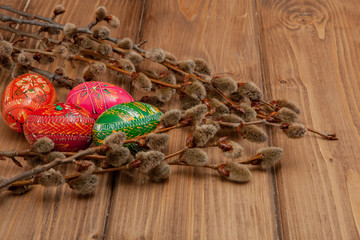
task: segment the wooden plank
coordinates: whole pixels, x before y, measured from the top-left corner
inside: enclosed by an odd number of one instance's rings
[[[360,84],[359,79],[360,61],[358,40],[360,36],[358,28],[360,3],[352,0],[344,1],[306,1],[288,0],[270,1],[257,0],[261,44],[262,62],[266,94],[269,99],[288,98],[298,103],[303,110],[301,119],[307,126],[326,131],[334,131],[340,136],[340,141],[330,142],[311,135],[301,140],[290,140],[275,129],[271,143],[284,147],[285,155],[282,165],[276,172],[276,182],[281,234],[283,239],[359,239],[359,196],[359,174],[360,168],[358,154],[360,150],[359,143],[359,117]]]
[[[0,239],[99,239],[103,237],[111,195],[112,175],[100,176],[100,183],[94,195],[90,197],[80,197],[74,193],[66,186],[56,189],[45,189],[37,186],[30,192],[23,196],[14,196],[9,193],[1,193],[0,200],[1,221]],[[78,26],[85,26],[91,21],[97,6],[101,4],[106,6],[110,14],[117,15],[122,23],[120,28],[112,32],[113,36],[123,37],[128,36],[135,38],[140,17],[141,2],[127,1],[79,1],[64,0],[62,3],[68,11],[58,19],[60,23],[72,22]],[[0,130],[1,134],[0,141],[1,150],[20,149],[29,147],[22,134],[12,132],[3,121],[0,121]],[[60,2],[56,1],[35,1],[31,1],[27,11],[45,16],[51,16],[54,6]],[[57,62],[49,66],[44,66],[45,69],[53,71],[57,64],[64,64],[68,75],[74,78],[81,75],[84,64],[77,64],[77,69],[72,69],[68,63]],[[22,171],[22,169],[17,168],[12,164],[1,162],[0,175],[10,177]],[[10,74],[4,71],[1,75],[0,90],[1,94],[10,81]],[[125,89],[129,90],[129,84],[117,81],[113,75],[107,74],[102,80],[116,83]],[[59,102],[65,102],[68,90],[57,88]],[[15,4],[11,1],[13,7],[22,9],[23,0]],[[65,172],[70,173],[75,171],[72,167]],[[36,27],[25,27],[21,28],[36,30]]]
[[[276,223],[270,171],[254,171],[253,180],[248,184],[236,184],[220,179],[215,172],[198,170],[179,168],[173,168],[173,173],[168,182],[163,184],[148,183],[144,185],[137,185],[125,176],[120,174],[116,182],[111,207],[107,233],[108,239],[277,239]],[[260,69],[256,30],[254,19],[255,13],[253,4],[248,1],[171,1],[147,1],[139,41],[148,39],[145,48],[160,47],[173,53],[181,59],[201,57],[210,63],[215,73],[228,74],[239,80],[252,80],[260,84]],[[191,131],[178,131],[171,133],[171,142],[168,152],[173,152],[182,148],[186,137]],[[226,159],[216,150],[209,152],[213,164]],[[244,143],[245,148],[250,156],[259,147]],[[175,97],[167,108],[178,107],[178,98]],[[141,96],[136,93],[137,99]]]

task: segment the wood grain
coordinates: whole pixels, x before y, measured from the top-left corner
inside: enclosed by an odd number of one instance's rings
[[[359,109],[360,95],[360,30],[358,26],[360,3],[354,0],[298,0],[254,1],[238,0],[221,1],[209,0],[166,0],[76,1],[65,0],[61,2],[68,11],[58,19],[62,23],[71,22],[80,26],[87,26],[98,4],[104,5],[110,13],[120,17],[121,28],[111,33],[118,38],[129,37],[139,42],[145,39],[149,41],[143,48],[160,47],[175,54],[180,59],[201,57],[211,64],[214,74],[229,75],[241,82],[251,80],[264,88],[266,99],[288,98],[299,104],[303,111],[300,120],[310,127],[324,131],[337,132],[341,141],[329,142],[310,134],[306,138],[291,141],[276,129],[270,129],[270,145],[283,147],[285,152],[281,165],[272,171],[253,171],[253,180],[247,184],[236,184],[223,180],[210,170],[174,167],[171,179],[163,184],[148,183],[140,186],[123,174],[104,175],[100,177],[100,186],[92,197],[80,197],[65,186],[57,189],[44,189],[37,186],[25,196],[15,196],[5,192],[0,195],[0,239],[276,239],[360,239],[360,170],[358,154],[360,150],[360,113]],[[13,132],[0,120],[0,150],[19,149],[29,147],[22,135]],[[2,1],[16,8],[46,16],[50,15],[57,1]],[[171,132],[172,141],[167,150],[171,152],[182,148],[186,137],[192,130]],[[129,91],[138,99],[143,95],[132,89],[129,83],[119,79],[114,75],[109,73],[100,80],[115,83]],[[58,65],[63,65],[70,77],[80,76],[86,64],[78,64],[76,69],[72,69],[69,64],[59,61],[44,68],[51,71]],[[0,176],[12,176],[23,170],[1,161]],[[9,72],[1,71],[0,93],[5,88],[11,79]],[[209,153],[212,164],[226,160],[218,151],[212,149]],[[241,141],[249,156],[255,153],[258,148],[266,145],[254,145]],[[64,101],[69,90],[58,88],[59,101]],[[178,107],[178,98],[174,97],[166,109]],[[164,69],[156,65],[146,63],[142,67],[154,67],[159,70]],[[21,26],[19,28],[35,31],[37,27]],[[4,33],[5,40],[11,38],[11,34]],[[75,170],[63,168],[69,173]]]
[[[273,131],[271,143],[285,148],[285,156],[281,168],[276,170],[276,187],[282,238],[287,239],[359,239],[359,201],[360,193],[357,188],[360,168],[358,155],[359,149],[359,78],[359,31],[356,24],[359,20],[359,1],[266,1],[256,0],[259,19],[261,45],[262,63],[266,95],[270,99],[289,98],[298,103],[303,110],[302,119],[308,126],[324,131],[335,131],[342,140],[334,142],[329,142],[312,135],[299,141],[288,140],[279,131]]]
[[[253,180],[248,184],[236,184],[225,181],[218,177],[215,171],[199,169],[186,169],[179,167],[174,167],[169,182],[162,184],[150,183],[138,186],[130,181],[126,176],[120,175],[116,181],[111,206],[107,234],[107,239],[277,239],[275,212],[273,197],[273,190],[270,171],[255,171]],[[252,80],[260,84],[260,69],[256,35],[256,29],[254,25],[254,6],[247,1],[183,1],[147,1],[138,41],[149,40],[144,48],[159,47],[171,52],[177,56],[179,60],[200,57],[204,59],[211,64],[214,74],[219,73],[229,75],[238,80]],[[177,131],[171,134],[171,143],[169,147],[169,152],[182,149],[187,135],[191,133],[190,128],[187,132]],[[212,163],[218,163],[226,160],[222,154],[217,151],[208,151]],[[259,145],[255,146],[242,141],[248,155],[254,154]],[[169,108],[178,106],[178,99],[174,98]]]

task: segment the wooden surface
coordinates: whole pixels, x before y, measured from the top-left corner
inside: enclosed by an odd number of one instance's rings
[[[330,142],[311,135],[299,140],[290,140],[277,130],[269,130],[271,136],[268,144],[254,146],[242,141],[248,155],[254,154],[258,148],[266,145],[283,147],[285,152],[281,165],[274,170],[264,171],[254,171],[252,182],[245,184],[236,184],[222,180],[214,172],[179,168],[174,168],[169,183],[137,185],[124,175],[114,174],[100,177],[100,184],[93,197],[80,198],[65,186],[57,189],[45,189],[37,187],[24,196],[14,196],[6,192],[0,195],[0,239],[249,239],[360,239],[360,169],[358,153],[360,152],[359,122],[360,82],[360,31],[358,25],[360,18],[360,2],[353,0],[306,1],[220,0],[190,0],[122,1],[101,1],[111,14],[117,15],[122,23],[120,29],[112,31],[112,35],[121,38],[127,36],[139,42],[146,39],[150,42],[144,48],[159,47],[174,53],[180,59],[201,57],[210,63],[214,73],[230,75],[240,81],[252,80],[263,88],[267,99],[288,98],[298,103],[302,109],[301,121],[309,127],[337,133],[341,141]],[[87,25],[100,1],[74,1],[66,0],[61,2],[68,11],[59,19],[61,23],[72,22],[79,26]],[[28,146],[23,136],[12,131],[0,120],[0,150],[20,149]],[[10,4],[16,8],[48,16],[58,1],[6,1],[1,4]],[[171,134],[172,140],[168,150],[175,151],[183,146],[187,133],[176,131]],[[11,176],[22,171],[11,164],[0,162],[0,176]],[[131,89],[129,83],[116,81],[116,77],[109,74],[103,80],[115,83],[130,91],[138,100],[141,95]],[[53,69],[58,64],[65,64],[68,74],[74,77],[81,74],[83,65],[73,71],[67,63],[60,62],[46,68]],[[0,91],[4,89],[10,80],[10,74],[4,70],[1,74]],[[216,151],[211,151],[213,163],[221,161],[222,156]],[[68,90],[58,89],[59,100],[64,101]],[[166,108],[176,107],[179,99],[175,98]]]

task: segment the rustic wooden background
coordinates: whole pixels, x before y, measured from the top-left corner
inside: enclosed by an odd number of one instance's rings
[[[290,140],[276,130],[269,130],[270,136],[269,144],[257,145],[244,144],[249,156],[262,146],[281,146],[285,151],[281,165],[274,170],[264,171],[255,171],[252,181],[247,184],[236,184],[222,180],[210,171],[175,168],[170,181],[164,184],[153,184],[137,185],[123,174],[113,174],[100,177],[101,182],[93,197],[79,197],[65,186],[57,189],[45,189],[36,187],[26,195],[19,197],[6,192],[0,195],[0,239],[274,239],[360,239],[360,167],[359,162],[360,144],[360,115],[359,111],[360,93],[360,2],[355,0],[226,0],[156,0],[83,1],[77,0],[50,1],[30,0],[1,0],[1,4],[10,4],[15,8],[49,17],[56,4],[62,3],[68,11],[58,20],[62,23],[71,22],[79,26],[86,26],[92,18],[96,7],[100,5],[105,5],[110,13],[118,16],[121,21],[121,28],[112,32],[113,37],[130,37],[137,42],[148,39],[145,48],[160,47],[176,54],[179,59],[202,57],[210,63],[215,73],[230,75],[240,81],[252,80],[262,87],[267,99],[288,98],[298,103],[303,111],[301,119],[307,126],[337,133],[341,140],[332,142],[310,135],[300,140]],[[28,146],[23,136],[13,132],[0,120],[0,150],[22,149]],[[181,148],[187,133],[178,131],[171,134],[173,140],[168,148],[170,152]],[[1,161],[0,176],[11,176],[23,170]],[[116,83],[125,88],[138,98],[139,94],[133,91],[128,83],[116,81],[114,76],[108,75],[102,80]],[[68,74],[74,77],[80,75],[83,65],[73,71],[68,64],[60,62],[46,68],[53,69],[58,64],[65,64]],[[0,90],[4,89],[10,81],[10,73],[2,71],[1,75]],[[59,89],[59,100],[64,101],[68,90]],[[212,161],[219,162],[222,156],[214,150]],[[175,99],[169,108],[177,106]]]

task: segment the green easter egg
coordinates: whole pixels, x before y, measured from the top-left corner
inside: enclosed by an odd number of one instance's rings
[[[153,106],[145,103],[137,102],[129,102],[127,103],[119,104],[112,107],[102,113],[96,121],[93,128],[92,133],[94,143],[97,145],[103,144],[103,142],[106,137],[114,132],[120,131],[125,133],[128,139],[130,139],[142,135],[146,134],[154,130],[159,123],[159,119],[162,114],[160,110]],[[136,152],[141,149],[135,144],[128,144],[128,146],[131,150]]]

